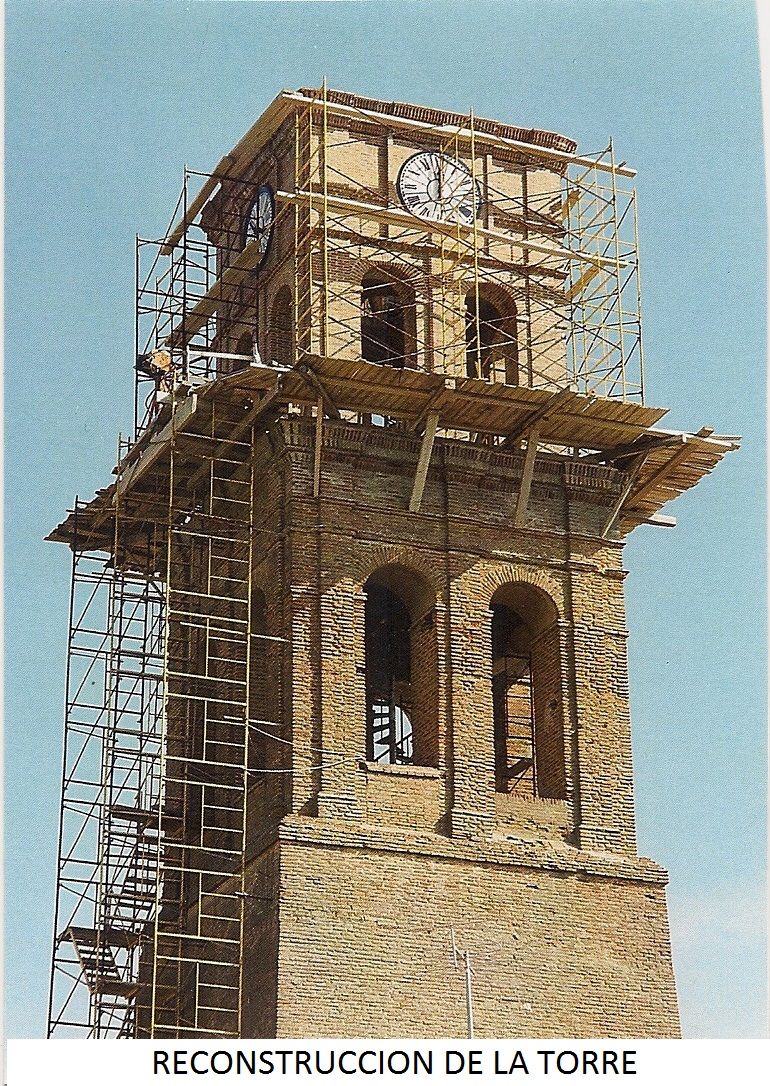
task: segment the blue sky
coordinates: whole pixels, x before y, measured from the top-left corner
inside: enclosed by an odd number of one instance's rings
[[[663,426],[744,434],[743,449],[670,509],[680,522],[675,530],[640,527],[626,549],[639,850],[668,866],[674,955],[684,1028],[688,1036],[752,1037],[766,1035],[764,905],[766,828],[765,529],[765,216],[758,60],[753,6],[749,2],[602,0],[446,3],[76,3],[9,0],[6,7],[6,724],[6,829],[7,1019],[9,1036],[42,1036],[47,993],[58,807],[69,560],[64,548],[41,542],[77,493],[87,498],[110,477],[118,431],[132,427],[133,236],[161,234],[179,191],[183,164],[211,169],[283,87],[319,84],[442,107],[567,133],[587,152],[604,146],[612,134],[618,154],[638,169],[648,402],[672,408]]]

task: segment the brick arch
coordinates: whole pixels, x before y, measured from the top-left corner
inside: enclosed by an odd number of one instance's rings
[[[516,298],[513,290],[499,284],[479,283],[479,310],[485,303],[494,308],[497,315],[492,324],[482,320],[481,329],[481,351],[477,352],[473,346],[476,341],[476,332],[473,320],[468,321],[468,309],[475,313],[476,292],[473,282],[464,283],[462,292],[463,308],[466,321],[466,374],[512,385],[519,385],[518,316]]]
[[[388,561],[375,564],[362,586],[366,599],[364,607],[364,654],[367,715],[367,759],[438,767],[440,755],[439,718],[439,647],[435,612],[436,590],[434,580],[425,569],[416,569],[410,555],[395,559],[391,551]]]
[[[484,590],[492,615],[490,624],[493,680],[492,684],[496,790],[504,793],[518,790],[533,791],[539,798],[566,799],[564,672],[565,663],[558,624],[561,613],[557,601],[561,594],[548,572],[511,566],[499,566],[489,572],[484,581]],[[517,723],[512,737],[509,724],[511,718]]]
[[[512,285],[479,281],[479,296],[502,310],[509,310],[518,311],[519,299],[524,297],[523,291],[518,290]],[[467,280],[462,285],[463,295],[475,293],[475,285],[473,280]]]
[[[287,283],[281,283],[273,293],[270,299],[268,307],[268,337],[267,353],[269,361],[276,361],[284,365],[291,365],[294,361],[294,319],[292,289]]]
[[[367,274],[378,271],[387,276],[392,276],[395,285],[403,284],[409,287],[418,295],[424,291],[425,285],[425,276],[420,270],[401,261],[379,258],[374,260],[364,257],[359,257],[352,265],[350,269],[350,276],[351,284],[354,288],[359,285]]]
[[[409,368],[416,366],[418,352],[417,317],[418,302],[422,294],[422,279],[419,272],[398,261],[360,259],[354,264],[351,276],[356,308],[359,314],[362,358],[371,362]]]
[[[480,580],[480,589],[487,606],[491,606],[492,597],[501,588],[509,584],[519,584],[529,585],[543,592],[551,601],[556,611],[558,620],[564,616],[564,596],[563,587],[559,580],[545,570],[505,563],[495,565],[485,571]]]
[[[430,585],[437,600],[441,597],[443,586],[443,578],[439,578],[436,573],[435,565],[411,549],[394,545],[383,544],[370,551],[364,560],[359,563],[355,574],[356,588],[363,592],[366,581],[378,570],[386,566],[398,566],[420,577]]]

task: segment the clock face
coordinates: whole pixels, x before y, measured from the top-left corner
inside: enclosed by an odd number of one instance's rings
[[[275,214],[275,204],[272,190],[269,185],[265,184],[260,186],[246,218],[244,233],[244,247],[252,242],[257,240],[260,257],[260,264],[265,259],[271,239]]]
[[[411,157],[404,163],[399,172],[396,185],[400,200],[407,209],[420,217],[439,222],[472,225],[481,204],[480,190],[469,169],[460,161],[435,152],[422,152]]]

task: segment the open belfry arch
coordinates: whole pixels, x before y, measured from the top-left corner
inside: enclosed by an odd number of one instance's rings
[[[210,175],[187,170],[170,227],[160,239],[136,238],[136,416],[109,485],[75,507],[49,538],[69,545],[73,558],[61,823],[50,1007],[51,1034],[104,1037],[453,1036],[465,1034],[470,1010],[456,948],[465,952],[477,1036],[670,1036],[679,1032],[662,868],[636,855],[621,558],[624,537],[639,524],[673,524],[660,510],[737,447],[738,438],[661,429],[663,410],[645,405],[633,171],[608,148],[583,155],[567,137],[412,105],[361,98],[323,88],[282,93]]]

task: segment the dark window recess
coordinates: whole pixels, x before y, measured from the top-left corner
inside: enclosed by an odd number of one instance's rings
[[[235,339],[234,337],[229,340],[229,345],[222,349],[228,353],[241,354],[251,356],[253,352],[253,345],[252,332],[244,331]],[[223,376],[237,371],[249,366],[249,361],[233,358],[219,358],[217,362],[217,376]]]
[[[483,299],[479,299],[478,314],[478,322],[476,318],[476,303],[474,295],[468,295],[466,300],[465,321],[466,347],[466,372],[468,377],[488,377],[489,373],[493,346],[500,338],[502,318],[495,307]]]
[[[363,361],[400,367],[406,364],[406,329],[405,312],[407,308],[392,285],[376,278],[368,277],[363,281],[361,296],[361,348]]]
[[[502,792],[538,793],[534,753],[535,727],[530,635],[527,626],[516,612],[504,605],[493,606],[492,631],[492,669],[496,790]]]
[[[504,313],[482,296],[478,300],[478,320],[475,292],[466,296],[465,309],[466,373],[468,377],[499,381],[513,385],[518,384],[518,357],[516,313],[512,301]]]
[[[253,336],[252,332],[244,332],[239,338],[237,344],[235,353],[243,355],[253,355]],[[250,367],[250,362],[243,359],[231,359],[231,372]]]
[[[292,365],[294,360],[294,339],[292,297],[290,289],[284,286],[278,290],[273,301],[270,314],[269,341],[269,361],[278,363],[282,365]]]
[[[414,755],[412,717],[411,652],[410,615],[404,603],[388,589],[372,584],[367,591],[365,619],[366,691],[368,719],[367,738],[367,759],[387,764],[412,764]]]

